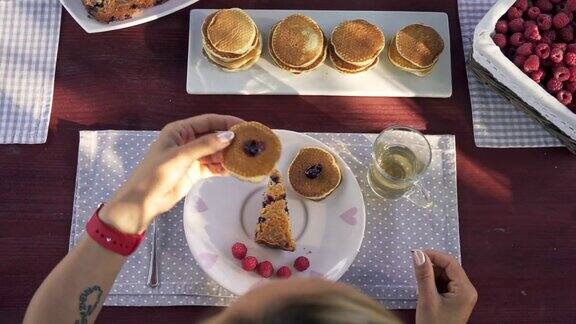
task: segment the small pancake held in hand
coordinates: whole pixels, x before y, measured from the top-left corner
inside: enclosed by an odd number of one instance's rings
[[[320,148],[303,148],[298,153],[290,165],[288,174],[289,180],[294,190],[299,194],[309,199],[318,201],[328,197],[340,184],[342,175],[340,169],[336,160],[332,154]]]
[[[256,122],[244,122],[234,126],[229,130],[234,132],[235,136],[230,146],[225,149],[223,153],[223,167],[232,175],[240,180],[252,182],[261,182],[274,170],[281,154],[281,144],[279,139],[271,129],[260,123]]]

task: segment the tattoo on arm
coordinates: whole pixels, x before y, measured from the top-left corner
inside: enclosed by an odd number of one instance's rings
[[[80,295],[79,298],[79,311],[80,319],[75,321],[75,324],[88,324],[88,318],[97,308],[101,300],[101,297],[103,292],[100,286],[95,285],[91,287],[87,287]]]

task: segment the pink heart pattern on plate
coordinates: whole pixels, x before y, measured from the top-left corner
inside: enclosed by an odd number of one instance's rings
[[[197,211],[201,213],[207,211],[208,209],[208,207],[204,200],[202,198],[198,197],[196,201],[195,207]]]
[[[201,253],[198,258],[199,258],[198,262],[207,270],[211,268],[216,262],[218,258],[218,254],[206,253]]]
[[[341,219],[346,223],[353,226],[357,224],[357,220],[356,215],[358,211],[356,207],[354,207],[347,210],[343,213],[340,216]]]

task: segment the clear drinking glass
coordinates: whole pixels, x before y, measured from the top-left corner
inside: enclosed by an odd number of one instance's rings
[[[377,195],[386,199],[395,200],[403,197],[423,208],[429,208],[434,204],[429,192],[417,183],[429,166],[431,161],[431,146],[423,134],[413,128],[400,126],[393,126],[384,130],[377,138],[373,146],[372,161],[368,173],[368,182],[371,188]]]

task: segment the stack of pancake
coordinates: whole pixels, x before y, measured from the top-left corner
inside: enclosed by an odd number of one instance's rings
[[[280,68],[295,74],[314,70],[322,64],[326,57],[326,42],[323,32],[316,22],[304,15],[296,14],[287,17],[273,26],[271,30],[268,44],[270,54],[275,64]]]
[[[355,20],[345,21],[336,26],[332,33],[330,43],[330,58],[333,64],[338,71],[349,74],[353,74],[370,70],[373,67],[379,62],[379,56],[385,46],[385,37],[382,31],[376,26],[365,20],[359,19]]]
[[[257,26],[251,18],[243,10],[236,8],[219,10],[209,15],[205,20],[202,26],[203,46],[203,53],[211,62],[223,70],[229,72],[233,72],[245,70],[249,68],[260,58],[262,45],[261,36]]]
[[[419,24],[414,24],[402,28],[395,36],[392,40],[388,50],[388,57],[391,63],[400,69],[414,74],[418,76],[425,76],[431,71],[437,62],[440,55],[444,49],[444,42],[440,35],[431,27]]]

